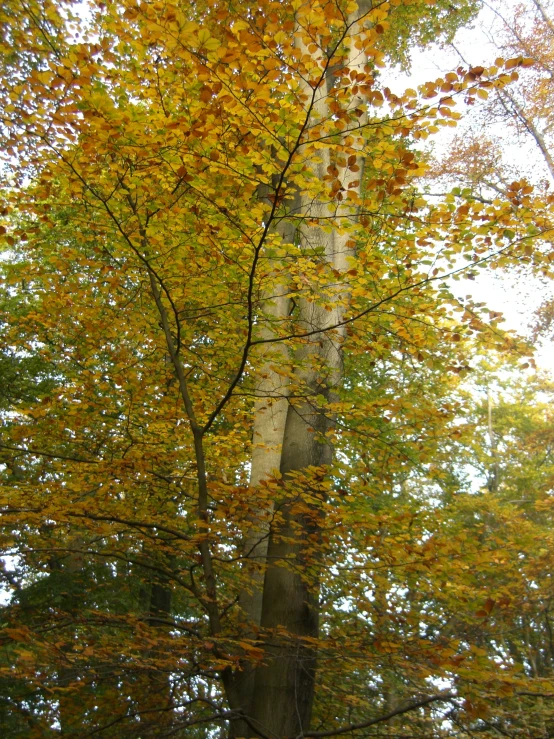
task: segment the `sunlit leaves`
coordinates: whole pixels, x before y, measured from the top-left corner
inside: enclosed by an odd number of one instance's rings
[[[457,120],[458,99],[481,97],[513,80],[525,58],[457,70],[416,90],[395,92],[381,84],[377,69],[395,49],[385,41],[408,18],[423,18],[423,8],[396,3],[367,10],[354,2],[210,2],[195,3],[98,3],[75,36],[77,21],[47,5],[48,28],[22,14],[18,34],[28,74],[6,70],[2,87],[10,106],[4,128],[7,182],[1,235],[6,247],[5,351],[29,376],[2,418],[4,548],[14,557],[13,602],[6,612],[8,628],[2,675],[18,660],[20,677],[44,696],[40,728],[58,721],[95,730],[117,713],[122,733],[155,729],[160,716],[176,726],[183,716],[167,706],[193,705],[191,726],[224,708],[220,672],[259,663],[263,652],[236,608],[240,593],[253,587],[242,545],[260,521],[277,529],[293,516],[285,541],[305,543],[300,564],[292,557],[282,564],[314,589],[322,581],[323,631],[320,646],[323,681],[343,677],[351,686],[344,701],[320,702],[319,712],[333,726],[347,717],[345,707],[368,715],[386,708],[382,689],[367,696],[368,664],[374,684],[394,684],[401,699],[427,690],[427,678],[459,679],[469,721],[482,716],[474,685],[492,679],[496,664],[477,636],[506,607],[508,583],[523,587],[517,555],[530,531],[519,518],[511,526],[504,501],[484,501],[480,512],[506,524],[513,551],[471,518],[473,498],[454,498],[463,486],[451,456],[476,446],[477,433],[463,419],[470,405],[459,386],[475,369],[472,354],[501,350],[523,355],[528,348],[498,327],[498,315],[452,295],[448,278],[470,276],[481,266],[509,266],[516,257],[548,261],[532,240],[549,226],[550,200],[537,201],[525,180],[513,181],[502,198],[482,203],[461,189],[434,201],[417,186],[428,166],[416,143]],[[265,476],[255,489],[248,487],[255,412],[270,411],[286,392],[292,410],[309,404],[317,419],[331,419],[324,432],[307,429],[315,443],[337,449],[335,466],[314,464]],[[281,383],[260,399],[259,384],[272,372]],[[501,566],[507,579],[492,592],[484,586]],[[442,631],[442,621],[459,625],[453,634]],[[507,660],[505,685],[514,677]]]

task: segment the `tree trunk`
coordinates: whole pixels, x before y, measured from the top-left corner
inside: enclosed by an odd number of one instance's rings
[[[288,348],[282,344],[261,344],[261,368],[256,389],[257,398],[254,409],[250,487],[255,491],[262,481],[271,477],[274,472],[280,470],[283,439],[287,414],[288,379],[274,368],[287,364]],[[248,527],[243,546],[243,573],[248,581],[239,594],[239,604],[241,616],[245,621],[244,637],[254,640],[258,638],[262,612],[263,587],[267,557],[270,521],[273,514],[273,500],[268,500],[264,504],[254,507],[249,513]],[[288,318],[290,300],[287,294],[287,286],[281,285],[273,288],[264,303],[264,323],[260,331],[260,338],[269,339],[275,337],[281,323]],[[233,681],[236,699],[242,710],[247,716],[251,715],[255,680],[255,667],[246,660],[234,674]],[[294,238],[294,229],[288,224],[284,224],[277,230],[284,243],[291,243]],[[246,736],[251,729],[244,721],[236,721],[232,727],[231,736]]]
[[[173,718],[173,702],[169,672],[159,668],[155,664],[156,659],[159,655],[159,649],[155,647],[146,649],[142,656],[146,663],[153,661],[151,666],[146,665],[144,671],[140,673],[137,681],[133,687],[133,692],[136,709],[140,722],[144,726],[145,736],[154,736],[161,727],[170,725]],[[163,622],[170,618],[172,603],[172,593],[167,581],[150,579],[145,582],[140,595],[141,605],[144,621],[153,629],[161,631],[169,628]]]
[[[329,433],[334,424],[328,407],[341,376],[340,332],[327,328],[339,322],[343,314],[342,302],[338,294],[333,309],[305,300],[300,301],[297,329],[300,333],[317,330],[298,350],[294,394],[303,397],[302,402],[289,404],[285,429],[280,470],[285,488],[283,497],[276,509],[277,516],[269,535],[266,572],[264,581],[261,626],[265,641],[264,664],[257,669],[250,715],[251,725],[267,736],[279,738],[298,735],[309,727],[313,705],[316,662],[316,648],[313,640],[319,636],[319,562],[313,552],[317,552],[324,509],[323,486],[319,485],[332,462],[333,454]],[[326,258],[335,259],[335,237],[312,227],[304,236],[309,242],[315,238],[325,245]],[[257,736],[252,730],[247,736]]]
[[[262,592],[255,599],[257,606],[250,611],[254,622],[261,602],[261,630],[264,648],[264,664],[243,677],[244,690],[241,706],[248,719],[233,728],[232,736],[256,737],[261,735],[275,739],[297,736],[309,728],[313,705],[317,651],[315,643],[319,629],[319,578],[318,545],[324,513],[324,486],[320,484],[333,459],[332,444],[329,435],[335,423],[329,406],[342,377],[341,348],[345,327],[336,327],[344,318],[349,292],[343,283],[324,299],[318,294],[297,297],[295,333],[308,334],[301,342],[295,358],[297,365],[291,392],[302,401],[289,401],[280,464],[284,488],[283,496],[275,507],[276,514],[267,539],[267,566]],[[312,165],[316,183],[321,183],[321,199],[308,197],[299,203],[297,222],[301,224],[296,235],[308,255],[321,254],[320,259],[342,274],[349,268],[352,235],[347,226],[355,220],[357,211],[348,201],[336,198],[335,217],[339,225],[344,218],[345,228],[330,233],[314,223],[327,223],[329,216],[328,172],[331,165],[336,167],[344,189],[360,189],[363,160],[359,158],[357,174],[334,160],[330,149],[321,149]],[[324,82],[315,94],[311,114],[315,120],[324,120],[330,116],[328,96],[336,80],[330,64]],[[345,38],[351,49],[345,63],[353,69],[366,63],[365,55]],[[356,21],[351,16],[347,22],[350,37],[356,34]],[[297,42],[302,55],[311,53],[299,38]],[[312,90],[305,81],[306,100],[311,98]],[[255,429],[261,419],[255,418]]]
[[[269,633],[264,664],[257,672],[251,722],[271,737],[295,736],[309,726],[313,700],[316,659],[316,650],[312,643],[304,641],[304,637],[314,638],[318,637],[319,607],[318,601],[319,585],[317,575],[308,576],[307,569],[318,569],[318,564],[310,550],[317,547],[322,511],[315,503],[308,507],[301,497],[284,503],[281,511],[284,522],[271,531],[268,550],[268,567],[266,572],[261,627]],[[332,462],[331,444],[321,441],[330,423],[325,416],[317,414],[307,401],[299,408],[291,406],[288,411],[281,469],[286,481],[288,474],[313,466],[322,468]],[[321,492],[315,489],[307,491],[313,499],[321,499]],[[287,634],[279,633],[283,628]]]

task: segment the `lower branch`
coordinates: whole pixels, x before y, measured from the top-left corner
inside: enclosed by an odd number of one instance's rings
[[[348,726],[338,729],[326,731],[310,732],[304,732],[301,736],[307,739],[308,738],[330,737],[348,733],[352,731],[363,729],[386,721],[397,716],[425,706],[436,701],[446,701],[451,700],[456,697],[452,692],[443,692],[438,694],[428,697],[417,702],[414,702],[398,708],[380,717],[356,724],[352,724]],[[299,735],[296,739],[301,739]]]

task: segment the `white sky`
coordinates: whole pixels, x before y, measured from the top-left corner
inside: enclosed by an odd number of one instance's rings
[[[463,63],[456,51],[460,52],[465,60],[473,66],[490,66],[501,54],[491,41],[503,24],[491,5],[487,3],[472,26],[462,29],[453,41],[456,50],[435,45],[422,51],[415,48],[412,54],[412,69],[408,72],[397,69],[392,74],[387,72],[387,83],[396,91],[409,87],[414,88],[427,81],[433,80]],[[554,296],[554,285],[525,275],[501,277],[498,273],[484,271],[474,281],[462,280],[454,286],[461,295],[471,294],[476,301],[486,301],[489,308],[503,313],[505,320],[504,327],[526,335],[534,318],[534,313],[544,300]],[[517,167],[519,177],[527,177],[530,181],[549,180],[549,175],[541,155],[530,136],[518,135],[514,129],[499,125],[486,127],[486,133],[489,138],[499,140],[510,164]],[[464,113],[464,119],[456,129],[444,128],[429,141],[437,153],[445,150],[450,139],[468,125],[479,127],[479,100],[471,109],[459,105],[458,109]],[[536,361],[539,366],[554,372],[554,345],[549,341],[537,350]],[[516,5],[509,0],[504,0],[494,5],[507,18],[510,13],[510,6]]]

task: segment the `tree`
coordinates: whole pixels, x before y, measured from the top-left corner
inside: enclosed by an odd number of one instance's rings
[[[385,637],[404,584],[380,573],[403,552],[436,562],[436,539],[428,540],[429,518],[407,536],[408,510],[396,503],[385,513],[366,502],[368,484],[383,500],[436,453],[441,439],[455,433],[454,387],[467,370],[469,346],[525,352],[515,338],[500,332],[477,305],[458,303],[445,280],[487,264],[503,267],[525,257],[549,267],[539,236],[550,227],[551,199],[531,201],[526,183],[515,183],[506,199],[485,204],[453,194],[433,206],[417,192],[416,180],[426,170],[415,143],[456,120],[455,98],[506,85],[528,61],[519,57],[493,67],[462,69],[400,96],[381,86],[377,69],[414,39],[424,41],[449,10],[447,5],[319,1],[206,3],[100,3],[80,26],[70,6],[8,6],[5,44],[17,40],[18,69],[8,54],[2,87],[7,180],[3,226],[9,250],[27,255],[5,266],[12,286],[25,281],[37,308],[5,319],[14,347],[35,351],[56,381],[46,398],[24,397],[6,418],[1,449],[22,468],[4,487],[4,549],[15,557],[14,600],[6,611],[5,674],[18,664],[17,688],[5,703],[10,722],[25,719],[35,735],[99,733],[109,736],[207,735],[202,726],[229,723],[231,736],[316,736],[312,716],[335,733],[353,724],[376,725],[397,713],[420,710],[422,736],[429,729],[429,705],[458,698],[458,692],[430,690],[428,679],[451,675],[457,664],[450,638],[420,633],[419,623],[429,615],[414,595],[400,640]],[[345,654],[352,686],[363,692],[365,671],[353,666],[354,650],[364,659],[380,654],[376,682],[366,696],[325,704],[313,696],[337,655]],[[357,594],[357,609],[370,608],[367,577],[373,578],[377,620],[354,617],[356,638],[339,624],[344,584]],[[493,657],[474,652],[465,675],[469,686],[498,670]],[[414,583],[423,566],[412,561],[406,570]]]
[[[434,166],[435,172],[469,186],[483,197],[494,197],[495,193],[505,193],[511,181],[521,178],[521,170],[535,185],[549,183],[550,187],[554,173],[554,162],[552,158],[552,114],[554,99],[552,48],[554,29],[551,4],[536,0],[511,7],[503,3],[487,6],[487,11],[493,19],[486,37],[492,49],[496,48],[501,57],[519,55],[532,61],[532,67],[524,77],[513,85],[493,90],[488,102],[469,118],[474,124],[454,141],[454,145]],[[522,162],[513,160],[515,151],[503,145],[494,131],[508,133],[504,143],[510,143],[510,139],[530,143],[540,157],[531,168]],[[453,48],[465,64],[465,52],[456,44]]]
[[[550,692],[552,678],[550,608],[551,596],[545,542],[549,540],[551,525],[549,515],[552,486],[550,404],[551,380],[539,374],[523,377],[509,373],[505,364],[497,371],[487,362],[477,369],[472,382],[480,389],[481,401],[468,416],[468,421],[475,430],[474,446],[465,460],[475,468],[485,484],[480,494],[469,497],[459,496],[452,506],[452,524],[463,527],[471,540],[478,530],[481,543],[480,557],[487,559],[493,551],[493,560],[502,561],[502,570],[496,573],[493,584],[476,571],[471,590],[483,605],[474,613],[487,621],[487,628],[481,632],[481,645],[496,652],[499,665],[508,660],[519,665],[512,698],[501,702],[479,696],[483,711],[473,728],[492,736],[500,734],[547,737],[552,730],[552,710],[547,698]],[[534,685],[524,687],[518,682],[532,675]]]

